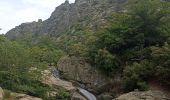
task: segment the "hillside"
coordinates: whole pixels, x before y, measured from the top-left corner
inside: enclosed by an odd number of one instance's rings
[[[3,89],[18,93],[30,95],[32,97],[42,98],[44,100],[86,100],[89,98],[94,98],[88,100],[112,100],[115,98],[119,100],[128,100],[132,98],[143,100],[142,98],[150,100],[164,98],[168,99],[170,84],[170,7],[170,2],[157,0],[81,0],[77,0],[71,4],[66,0],[64,3],[57,7],[48,19],[44,21],[40,19],[36,22],[24,23],[12,29],[4,35],[0,35],[0,85]],[[166,93],[163,87],[167,88]],[[119,96],[124,93],[128,93],[121,96]],[[163,95],[156,95],[160,93]]]
[[[87,26],[94,29],[100,26],[101,25],[106,23],[106,18],[110,16],[112,12],[117,12],[121,10],[125,7],[121,6],[127,1],[125,0],[76,0],[75,3],[69,4],[69,2],[67,1],[59,6],[58,6],[48,19],[42,22],[40,19],[38,22],[26,23],[20,25],[6,33],[6,36],[11,39],[19,38],[23,36],[27,33],[28,34],[30,34],[34,36],[42,35],[46,35],[46,34],[54,36],[55,35],[57,35],[61,33],[69,32],[73,32],[77,30],[78,28],[82,28]]]

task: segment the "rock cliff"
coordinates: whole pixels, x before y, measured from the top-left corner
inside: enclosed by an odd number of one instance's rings
[[[63,57],[59,60],[58,65],[58,70],[62,71],[63,73],[64,78],[71,80],[73,80],[81,83],[79,85],[83,84],[87,86],[87,88],[91,88],[95,89],[104,85],[108,82],[110,81],[110,79],[104,75],[99,71],[94,68],[84,61],[83,59],[75,57],[70,57],[64,56],[66,57]]]
[[[30,34],[35,37],[40,35],[44,35],[48,34],[51,35],[55,35],[66,32],[73,32],[78,28],[83,27],[87,27],[87,26],[94,29],[99,26],[100,26],[106,22],[106,18],[114,12],[117,11],[121,11],[123,8],[123,4],[128,0],[76,0],[75,3],[70,4],[67,0],[64,3],[57,7],[56,8],[55,10],[47,20],[43,21],[39,20],[38,22],[26,23],[22,24],[18,26],[6,33],[6,36],[11,39],[21,38],[22,37],[26,35]]]

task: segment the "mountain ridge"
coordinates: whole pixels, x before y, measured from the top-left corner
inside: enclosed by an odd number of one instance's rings
[[[21,38],[26,34],[31,34],[32,36],[47,35],[53,35],[68,32],[66,31],[73,32],[76,30],[76,27],[84,27],[88,26],[94,29],[104,23],[105,23],[107,17],[113,12],[122,10],[123,8],[121,4],[122,4],[128,0],[76,0],[75,3],[71,3],[71,4],[66,0],[64,3],[57,7],[48,19],[44,21],[40,20],[38,22],[26,23],[17,26],[6,33],[6,36],[11,39]]]

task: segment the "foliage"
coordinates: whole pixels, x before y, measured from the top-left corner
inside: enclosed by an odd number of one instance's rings
[[[114,56],[108,52],[108,51],[104,49],[105,50],[99,50],[96,56],[95,55],[95,60],[96,66],[97,66],[108,75],[109,75],[111,71],[112,72],[116,73],[116,71],[117,71],[119,66],[119,62],[116,60],[119,60],[115,57],[117,56]]]
[[[153,67],[153,65],[147,61],[142,61],[139,63],[134,62],[132,65],[128,66],[125,67],[124,72],[124,85],[123,85],[125,90],[127,91],[131,91],[135,89],[145,90],[146,88],[146,82],[145,84],[146,78],[147,80],[149,76],[150,78],[154,72],[152,65]]]
[[[160,48],[158,47],[151,47],[152,52],[151,54],[152,60],[153,60],[156,71],[155,72],[155,76],[158,77],[159,80],[163,82],[167,85],[170,85],[170,80],[169,82],[170,76],[170,45],[166,43],[165,44],[165,45]]]
[[[11,41],[7,39],[3,36],[0,36],[0,70],[1,68],[0,75],[0,86],[4,88],[15,92],[28,94],[29,95],[38,97],[42,98],[46,100],[49,100],[50,97],[48,97],[47,93],[52,90],[49,86],[44,84],[40,82],[41,74],[42,70],[48,69],[47,68],[47,66],[52,63],[56,65],[56,64],[59,59],[63,54],[63,52],[62,51],[58,49],[54,49],[55,47],[49,43],[51,45],[47,45],[49,44],[45,42],[40,44],[40,43],[35,44],[37,45],[25,45],[25,43],[16,41]],[[36,68],[38,70],[32,70],[32,68]],[[60,96],[59,94],[58,98]]]
[[[28,78],[22,75],[15,74],[8,72],[4,71],[0,71],[0,86],[1,86],[6,89],[14,91],[19,93],[23,93],[34,96],[44,98],[44,99],[48,97],[47,95],[47,91],[51,90],[50,89],[47,85],[45,85],[40,82],[35,80],[27,79]]]
[[[93,52],[94,56],[90,57],[94,63],[95,61],[97,66],[102,70],[106,71],[106,73],[114,73],[113,69],[120,68],[119,73],[123,74],[124,88],[127,92],[133,90],[137,88],[141,90],[146,89],[146,81],[151,77],[159,77],[160,81],[169,84],[169,76],[170,78],[169,71],[169,47],[168,43],[170,35],[169,24],[170,26],[170,16],[169,18],[170,11],[168,2],[163,2],[156,0],[131,0],[127,7],[128,11],[126,12],[114,13],[108,20],[111,26],[104,31],[98,34],[96,43],[95,44],[95,48],[96,52]],[[113,59],[115,56],[117,60]],[[118,64],[120,60],[122,63]],[[168,45],[164,46],[164,44],[165,43]],[[118,66],[115,68],[115,64]]]
[[[70,96],[69,92],[64,91],[66,90],[60,89],[57,96],[56,97],[57,100],[59,99],[66,100],[70,100]]]

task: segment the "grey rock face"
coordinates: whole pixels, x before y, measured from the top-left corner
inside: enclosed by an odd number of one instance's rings
[[[60,59],[58,63],[58,70],[62,71],[64,75],[64,77],[70,80],[72,80],[85,84],[87,87],[92,88],[96,88],[101,86],[105,84],[109,81],[109,79],[98,71],[96,70],[91,66],[83,60],[79,58],[73,57],[64,57]]]
[[[22,37],[24,35],[29,33],[34,36],[50,34],[51,35],[57,34],[65,32],[72,32],[73,29],[74,31],[77,25],[81,27],[87,26],[93,28],[94,28],[104,23],[105,23],[106,16],[107,17],[112,14],[112,12],[118,11],[123,9],[123,7],[121,5],[127,0],[76,0],[75,3],[69,4],[69,2],[67,1],[56,8],[54,12],[52,13],[50,18],[42,22],[40,19],[38,22],[35,22],[22,24],[13,29],[6,33],[6,36],[11,39],[14,39]]]
[[[42,27],[42,21],[38,20],[40,21],[36,22],[35,21],[30,23],[24,23],[16,27],[8,32],[7,32],[6,36],[11,39],[15,39],[24,37],[25,36],[29,36],[27,35],[33,36],[40,32],[40,28]]]

